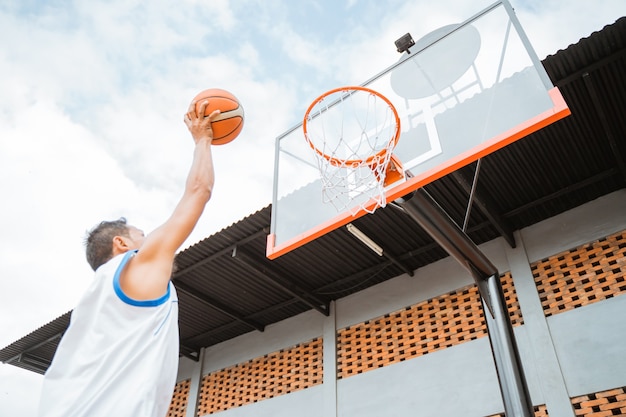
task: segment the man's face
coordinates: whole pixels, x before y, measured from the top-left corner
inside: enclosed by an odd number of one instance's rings
[[[139,249],[144,242],[145,236],[143,231],[133,226],[128,225],[128,235],[129,235],[127,239],[129,239],[128,245],[130,246],[130,250]]]

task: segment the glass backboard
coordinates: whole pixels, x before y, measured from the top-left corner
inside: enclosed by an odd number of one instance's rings
[[[551,83],[541,63],[534,52],[508,3],[499,1],[462,23],[445,26],[416,41],[397,61],[361,85],[383,94],[392,102],[400,118],[401,134],[393,153],[411,175],[385,188],[385,200],[392,201],[505,146],[570,114],[569,110],[560,93]],[[276,143],[274,190],[270,233],[267,243],[267,255],[271,260],[355,220],[369,211],[351,208],[339,211],[331,204],[323,203],[320,176],[315,154],[304,138],[301,124],[278,136]]]

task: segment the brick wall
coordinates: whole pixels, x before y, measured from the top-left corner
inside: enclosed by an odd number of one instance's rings
[[[585,395],[572,398],[572,402],[576,416],[595,417],[622,416],[626,415],[626,387],[623,387],[598,393]]]
[[[486,336],[487,330],[477,286],[471,285],[443,295],[433,298],[371,320],[338,330],[337,335],[337,358],[338,380],[347,377],[423,355]],[[510,273],[506,273],[500,276],[511,320],[514,326],[521,325],[523,321]]]
[[[198,403],[198,415],[212,414],[216,412],[271,398],[314,386],[323,383],[323,361],[322,338],[317,338],[310,341],[239,364],[208,374],[203,378]]]
[[[167,417],[185,417],[187,409],[190,386],[190,381],[189,379],[181,381],[176,384]]]
[[[477,287],[470,285],[381,316],[337,330],[337,378],[341,379],[467,342],[488,335]],[[546,317],[564,312],[626,293],[626,231],[624,231],[538,261],[530,266]],[[318,385],[323,382],[323,354],[321,337],[310,341],[208,374],[203,378],[199,396],[198,415],[210,414]],[[626,415],[626,395],[623,387],[613,390],[572,398],[572,404],[577,416],[596,417],[618,415]],[[506,272],[500,276],[512,326],[522,326],[523,319],[510,273]],[[168,417],[183,417],[188,389],[178,385]],[[547,417],[548,413],[544,405],[535,407],[535,417]]]
[[[544,259],[532,264],[531,267],[545,315],[549,316],[570,310],[626,293],[626,231],[624,231],[556,255]]]

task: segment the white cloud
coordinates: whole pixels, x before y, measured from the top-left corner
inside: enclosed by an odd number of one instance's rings
[[[218,87],[233,91],[245,106],[246,118],[243,133],[234,143],[214,149],[217,180],[214,195],[185,248],[267,205],[271,200],[275,137],[299,122],[310,101],[328,89],[350,83],[360,83],[400,58],[392,42],[409,31],[416,39],[445,24],[460,22],[492,1],[471,2],[455,0],[437,2],[396,0],[385,2],[370,0],[292,2],[201,0],[146,2],[135,0],[61,1],[53,2],[13,1],[0,4],[0,160],[0,191],[3,201],[0,223],[0,345],[5,346],[71,309],[92,275],[84,259],[82,241],[85,231],[100,220],[126,216],[130,222],[149,232],[165,219],[180,197],[194,146],[181,119],[192,97],[203,88]],[[626,3],[621,0],[528,2],[514,1],[521,22],[541,58],[624,16]],[[3,364],[0,369],[0,414],[34,416],[33,402],[24,401],[24,393],[38,391],[39,377]],[[23,410],[8,408],[22,400]]]

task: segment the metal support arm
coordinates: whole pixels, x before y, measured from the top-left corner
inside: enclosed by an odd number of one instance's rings
[[[444,249],[464,267],[468,270],[477,284],[482,300],[488,332],[506,415],[510,416],[533,417],[534,411],[513,331],[509,318],[498,271],[489,260],[424,189],[418,189],[413,193],[394,202],[412,218]]]

